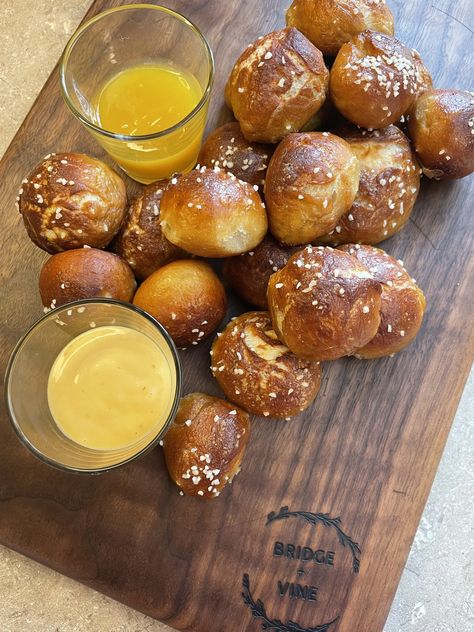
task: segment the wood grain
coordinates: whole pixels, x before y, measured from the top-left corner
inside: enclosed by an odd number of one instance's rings
[[[243,574],[249,574],[253,596],[264,601],[268,616],[312,627],[339,617],[329,629],[339,632],[381,632],[434,476],[473,356],[473,217],[469,202],[474,189],[473,177],[457,182],[424,182],[418,205],[407,228],[384,244],[385,250],[403,260],[427,294],[428,310],[421,334],[409,349],[392,359],[364,362],[349,359],[325,365],[322,391],[311,409],[289,423],[255,420],[242,474],[218,500],[208,503],[179,496],[167,476],[159,448],[131,466],[99,477],[81,477],[59,472],[40,463],[20,445],[9,426],[2,402],[0,425],[0,542],[177,628],[195,632],[241,632],[261,629],[262,620],[254,619],[241,597]],[[0,164],[0,195],[3,211],[1,238],[1,374],[15,341],[42,312],[37,286],[39,268],[46,255],[30,244],[13,204],[21,180],[48,151],[77,150],[103,157],[102,151],[78,125],[62,103],[54,71]],[[474,8],[470,0],[406,1],[390,2],[397,19],[397,34],[421,52],[438,86],[472,89],[472,73],[467,72],[474,20]],[[187,14],[209,37],[218,64],[209,128],[229,118],[222,99],[223,84],[233,62],[247,42],[281,25],[288,0],[227,0],[173,0],[166,4]],[[360,573],[353,573],[350,549],[341,545],[332,527],[314,526],[297,516],[266,524],[268,513],[283,507],[340,516],[343,529],[360,547]],[[186,392],[197,390],[220,394],[209,373],[208,343],[182,354]],[[296,577],[301,564],[271,554],[276,540],[335,552],[334,565],[306,563],[304,576]],[[277,579],[318,586],[316,603],[278,597]],[[90,14],[122,3],[118,0],[95,0]],[[246,306],[233,298],[230,313],[244,310]],[[130,194],[138,186],[128,181]]]

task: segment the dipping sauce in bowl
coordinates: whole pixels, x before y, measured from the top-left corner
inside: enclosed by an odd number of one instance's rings
[[[87,299],[59,307],[45,315],[20,340],[10,358],[6,376],[6,401],[12,425],[23,444],[41,459],[60,468],[77,472],[98,473],[127,463],[144,453],[162,438],[175,417],[181,393],[181,370],[177,351],[169,335],[161,324],[137,307],[109,299]]]
[[[88,448],[102,450],[113,450],[128,447],[151,432],[159,432],[166,421],[166,410],[169,394],[175,387],[167,361],[161,350],[145,334],[126,327],[113,325],[90,329],[76,337],[61,350],[53,364],[48,379],[48,404],[54,420],[62,432],[73,441]]]

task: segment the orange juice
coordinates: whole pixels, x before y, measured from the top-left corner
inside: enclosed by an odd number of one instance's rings
[[[98,122],[102,128],[117,135],[132,136],[141,136],[163,132],[178,124],[192,112],[203,96],[203,91],[198,81],[191,73],[171,63],[164,62],[159,64],[135,66],[125,69],[110,79],[97,94],[95,107]],[[187,171],[194,166],[199,150],[205,123],[207,105],[194,118],[177,129],[156,138],[148,140],[124,141],[117,143],[116,139],[102,140],[109,152],[129,175],[142,182],[148,182],[168,177],[173,173]]]

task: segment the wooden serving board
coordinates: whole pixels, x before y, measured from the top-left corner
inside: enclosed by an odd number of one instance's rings
[[[325,365],[322,390],[312,408],[289,423],[255,419],[242,473],[219,499],[209,502],[179,496],[166,473],[160,448],[127,467],[98,477],[69,475],[40,463],[21,446],[10,427],[2,402],[0,425],[0,542],[181,630],[197,632],[239,632],[266,629],[282,632],[381,632],[414,535],[467,377],[473,354],[473,216],[470,199],[474,189],[473,177],[457,182],[424,182],[418,205],[407,228],[383,245],[388,252],[403,260],[427,295],[428,309],[421,334],[408,350],[391,359],[367,362],[348,359]],[[77,150],[103,157],[103,152],[75,121],[61,101],[55,69],[0,164],[1,236],[1,374],[16,340],[42,313],[37,286],[38,271],[46,255],[29,242],[13,203],[21,180],[47,152]],[[466,53],[472,52],[472,32],[474,9],[471,0],[392,1],[399,37],[422,52],[438,86],[474,89]],[[245,45],[261,35],[283,25],[288,0],[168,0],[166,4],[187,14],[208,36],[216,56],[217,76],[210,117],[210,128],[230,118],[222,103],[223,85],[232,64]],[[182,354],[186,391],[219,392],[209,373],[209,342]],[[117,0],[95,0],[88,15],[121,3]],[[247,308],[233,299],[231,313]],[[138,187],[128,181],[130,194]]]

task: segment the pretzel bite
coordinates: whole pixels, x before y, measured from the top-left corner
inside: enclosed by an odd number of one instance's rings
[[[177,260],[158,269],[141,284],[133,299],[133,303],[151,314],[167,329],[177,346],[185,348],[191,345],[196,345],[206,339],[219,325],[226,313],[227,303],[225,291],[221,282],[208,264],[197,260]]]
[[[265,186],[265,198],[269,215],[270,229],[272,233],[280,242],[290,245],[305,244],[330,231],[336,226],[341,216],[346,213],[353,203],[359,186],[359,162],[346,141],[328,132],[309,132],[290,135],[284,139],[277,148],[269,164]]]
[[[271,235],[267,235],[260,245],[252,251],[225,260],[223,268],[224,274],[232,289],[242,298],[251,304],[264,310],[268,309],[267,294],[268,282],[272,274],[284,266],[295,249],[283,246],[277,242]]]
[[[172,179],[162,198],[161,205],[161,227],[166,238],[175,245],[195,255],[206,257],[228,257],[252,250],[262,241],[267,231],[267,217],[264,205],[258,193],[258,185],[252,186],[219,168],[210,169],[202,168]]]
[[[349,143],[353,152],[357,156],[361,168],[359,190],[352,206],[340,219],[335,228],[328,235],[318,238],[317,242],[334,244],[358,242],[369,244],[374,244],[387,239],[402,228],[409,219],[419,192],[420,182],[420,169],[408,139],[396,126],[392,125],[384,129],[370,132],[350,126],[338,130],[339,134]]]
[[[112,243],[111,248],[129,264],[138,278],[143,279],[147,277],[158,268],[174,260],[185,257],[184,251],[170,242],[164,236],[160,224],[160,208],[161,198],[168,181],[160,181],[149,185],[143,189],[130,205],[127,215],[119,233]]]
[[[367,267],[376,280],[380,283],[382,288],[381,303],[381,320],[377,333],[374,338],[363,347],[357,350],[355,354],[358,358],[370,359],[394,354],[402,350],[412,342],[420,330],[426,305],[424,294],[405,269],[402,262],[395,259],[380,249],[365,245],[353,245],[342,245],[339,249],[357,258],[361,263]]]
[[[99,249],[81,248],[58,253],[50,257],[44,264],[41,270],[39,280],[39,288],[42,301],[45,311],[73,301],[88,298],[104,297],[124,301],[131,301],[136,288],[136,282],[132,271],[125,261],[116,255]]]
[[[219,496],[223,488],[238,474],[250,433],[250,427],[248,414],[224,400],[201,393],[192,393],[182,399],[175,420],[163,439],[164,454],[169,474],[174,483],[180,488],[182,494],[210,499]]]
[[[106,164],[85,154],[71,153],[49,154],[23,181],[19,193],[19,209],[29,236],[36,245],[50,253],[87,246],[98,248],[106,247],[118,231],[124,218],[126,206],[126,192],[123,180]]]
[[[268,290],[269,307],[274,329],[281,341],[289,347],[299,357],[318,361],[333,360],[353,353],[367,344],[376,334],[380,323],[381,285],[363,264],[350,254],[327,247],[308,247],[293,255],[286,266],[271,277]]]
[[[232,173],[238,178],[253,185],[263,186],[265,179],[268,163],[273,150],[273,146],[256,143],[249,143],[243,135],[239,124],[235,122],[230,122],[216,129],[208,136],[201,149],[198,159],[198,164],[210,167],[221,167]]]
[[[393,15],[384,0],[293,0],[292,4],[288,10],[286,16],[287,25],[296,27],[317,47],[322,51],[324,55],[335,56],[343,44],[361,32],[370,29],[390,35],[394,34],[394,20]]]
[[[211,369],[226,397],[249,412],[259,416],[278,418],[288,418],[307,408],[315,398],[320,388],[321,372],[319,363],[298,358],[284,345],[278,339],[273,329],[268,312],[250,312],[233,319],[214,341],[211,352],[212,358]]]
[[[342,46],[331,69],[330,90],[331,96],[336,107],[348,120],[359,126],[371,129],[385,127],[397,121],[412,105],[423,81],[415,53],[394,37],[373,31],[366,30]]]
[[[474,171],[474,93],[457,90],[432,90],[423,93],[417,100],[410,113],[408,130],[424,172],[428,177],[438,179],[455,179],[465,177]]]
[[[266,143],[276,143],[290,133],[298,131],[313,117],[323,104],[327,94],[329,74],[320,51],[301,33],[297,29],[290,27],[269,34],[259,39],[245,50],[234,65],[226,87],[226,100],[240,124],[243,134],[247,140]]]

